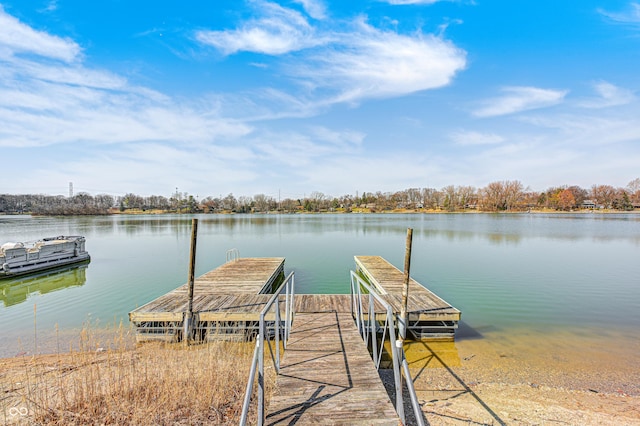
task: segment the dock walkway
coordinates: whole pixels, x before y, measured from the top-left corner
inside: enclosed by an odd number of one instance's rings
[[[293,299],[295,317],[276,383],[276,390],[269,402],[266,419],[268,424],[334,424],[398,425],[399,418],[382,383],[368,349],[354,322],[351,294],[289,294]],[[194,338],[203,340],[232,339],[244,340],[259,334],[260,314],[284,280],[284,258],[244,258],[232,260],[194,280]],[[129,317],[135,328],[137,340],[180,340],[187,304],[187,288],[186,284],[130,312]],[[409,291],[409,329],[418,337],[452,338],[460,316],[459,311],[412,279]],[[396,315],[400,312],[404,274],[380,256],[355,256],[357,274],[377,289],[382,298],[388,302]],[[271,325],[279,323],[272,309],[265,318]],[[284,317],[286,303],[279,303],[281,322]],[[378,316],[379,303],[374,310]]]
[[[398,425],[399,419],[384,387],[364,342],[358,332],[351,314],[328,311],[319,313],[297,313],[276,384],[276,390],[268,405],[266,424],[335,424]]]

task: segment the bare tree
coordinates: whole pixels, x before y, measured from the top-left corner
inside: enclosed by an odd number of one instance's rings
[[[253,198],[255,207],[258,212],[268,212],[270,204],[271,198],[264,194],[256,194]]]
[[[505,190],[503,182],[496,181],[489,184],[484,188],[481,191],[482,196],[481,199],[482,206],[484,210],[493,211],[506,210],[505,195]]]
[[[448,185],[442,189],[442,193],[444,194],[444,198],[443,205],[448,211],[455,211],[458,207],[458,198],[456,190],[453,185]]]
[[[633,180],[627,185],[627,189],[629,193],[630,198],[633,203],[640,203],[640,178],[637,178]]]
[[[237,200],[237,204],[236,209],[239,212],[244,213],[250,213],[253,205],[253,200],[251,197],[243,196],[239,196]]]
[[[421,192],[422,200],[424,207],[430,209],[436,209],[440,207],[441,193],[433,188],[424,188]]]
[[[511,210],[518,206],[522,199],[523,189],[523,184],[519,181],[516,180],[512,181],[504,181],[505,193],[505,200],[506,210]]]
[[[607,208],[611,208],[616,195],[616,190],[613,186],[609,185],[593,185],[591,188],[591,198],[595,200],[599,204]]]
[[[230,210],[232,211],[236,209],[237,207],[237,201],[235,197],[232,193],[229,193],[228,195],[221,200],[222,208],[226,210]]]
[[[464,209],[470,206],[476,206],[478,197],[476,188],[472,186],[460,186],[456,189],[458,194],[460,206]]]

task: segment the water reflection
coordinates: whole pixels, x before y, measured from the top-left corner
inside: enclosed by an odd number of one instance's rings
[[[32,294],[36,293],[45,294],[71,287],[75,287],[84,285],[86,281],[86,269],[88,265],[83,265],[64,268],[45,272],[32,276],[0,281],[0,299],[6,307],[18,304],[26,301]]]
[[[585,329],[635,327],[640,323],[639,273],[640,215],[560,214],[361,214],[233,215],[194,215],[120,215],[93,217],[20,217],[0,216],[0,241],[28,241],[51,235],[85,235],[92,262],[83,290],[38,299],[38,318],[41,324],[81,325],[88,315],[107,321],[126,321],[128,312],[186,282],[188,273],[191,221],[194,216],[199,219],[196,274],[201,275],[224,263],[226,250],[237,247],[242,257],[285,256],[287,272],[295,271],[297,293],[349,293],[348,279],[355,255],[380,255],[400,269],[403,265],[406,228],[414,228],[412,277],[462,311],[468,324],[483,336],[488,326],[504,328],[526,325],[537,330],[578,324]],[[9,298],[3,286],[3,303],[0,307],[0,323],[15,330],[28,329],[34,308],[23,301],[35,292]],[[467,338],[461,326],[459,339]]]
[[[624,238],[640,246],[640,232],[629,232],[629,228],[638,228],[640,224],[640,215],[632,214],[454,214],[437,214],[320,214],[284,215],[273,214],[195,215],[116,215],[109,217],[67,218],[76,230],[101,234],[124,234],[128,236],[172,234],[178,236],[190,235],[192,217],[199,217],[200,229],[227,234],[246,231],[260,236],[296,233],[318,235],[330,232],[341,232],[361,237],[374,236],[378,237],[404,235],[407,227],[412,227],[415,235],[420,235],[426,238],[437,238],[452,242],[461,242],[481,239],[493,245],[518,245],[528,238],[540,238],[569,241],[592,240],[596,242],[608,242]],[[33,218],[35,227],[58,225],[65,222],[54,222],[49,218]]]

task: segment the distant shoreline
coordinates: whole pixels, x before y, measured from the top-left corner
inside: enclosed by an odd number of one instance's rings
[[[338,209],[334,211],[328,211],[310,212],[306,211],[288,212],[273,211],[257,212],[244,212],[224,211],[212,213],[198,212],[185,212],[154,210],[145,210],[133,209],[122,211],[115,209],[106,214],[58,215],[34,214],[29,212],[19,213],[12,213],[0,212],[0,216],[66,217],[77,216],[90,216],[133,215],[137,216],[146,215],[241,215],[245,216],[256,215],[274,215],[278,214],[287,215],[316,215],[357,214],[370,214],[374,215],[397,214],[406,214],[411,215],[424,214],[428,215],[435,214],[486,214],[491,215],[508,214],[506,215],[517,214],[640,214],[640,209],[628,210],[600,209],[558,210],[546,209],[517,210],[501,211],[463,210],[454,211],[423,209],[398,209],[378,211],[371,211],[370,209],[362,208],[349,211]]]

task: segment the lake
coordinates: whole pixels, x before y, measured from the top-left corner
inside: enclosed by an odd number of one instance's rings
[[[542,335],[549,332],[581,336],[592,341],[600,336],[614,336],[623,352],[637,346],[640,323],[640,215],[587,213],[569,214],[361,214],[283,215],[199,215],[196,275],[200,275],[224,263],[227,249],[238,248],[241,257],[286,257],[285,272],[295,271],[297,293],[349,293],[349,271],[354,268],[353,255],[380,255],[402,270],[407,227],[413,228],[412,277],[462,311],[463,326],[456,339],[475,338],[496,339],[506,335]],[[100,328],[128,322],[127,312],[187,282],[191,223],[191,215],[116,215],[100,217],[52,217],[0,216],[0,244],[9,241],[27,241],[55,235],[85,235],[92,260],[87,267],[41,277],[0,282],[0,324],[0,357],[33,352],[37,335],[38,352],[52,351],[51,336],[58,332],[73,333],[87,324]]]

